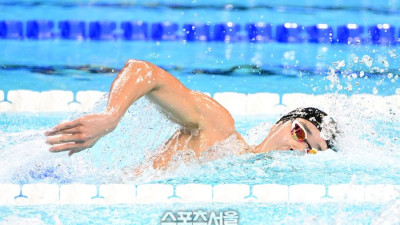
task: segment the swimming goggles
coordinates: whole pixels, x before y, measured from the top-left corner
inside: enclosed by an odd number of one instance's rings
[[[300,142],[304,142],[309,146],[307,147],[309,148],[305,149],[306,153],[311,154],[317,154],[318,150],[314,148],[312,148],[307,139],[307,135],[306,131],[302,125],[298,122],[295,119],[292,123],[291,133],[293,138],[297,141]]]

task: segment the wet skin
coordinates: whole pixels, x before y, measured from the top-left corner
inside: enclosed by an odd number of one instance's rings
[[[160,154],[153,158],[153,168],[165,169],[176,151],[190,149],[194,150],[197,157],[207,149],[233,135],[243,144],[243,153],[260,153],[275,150],[303,150],[308,147],[306,143],[296,141],[290,133],[292,121],[274,125],[267,136],[259,145],[249,146],[236,130],[234,120],[231,115],[223,106],[207,95],[189,89],[173,76],[164,70],[148,62],[136,60],[128,60],[124,67],[113,82],[110,89],[106,110],[102,113],[87,115],[72,121],[60,124],[45,133],[48,137],[46,142],[51,145],[49,152],[61,152],[68,151],[70,155],[91,147],[102,137],[114,130],[129,107],[140,98],[145,96],[160,107],[163,113],[170,119],[182,127],[166,142]],[[319,150],[327,150],[325,139],[321,138],[319,130],[309,121],[302,119],[296,119],[303,125],[308,135],[308,140],[311,146]]]

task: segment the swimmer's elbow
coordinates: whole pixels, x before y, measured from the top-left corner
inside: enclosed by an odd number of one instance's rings
[[[131,74],[138,75],[142,75],[143,78],[148,80],[155,81],[159,79],[160,79],[160,72],[163,70],[157,66],[147,61],[134,59],[128,59],[126,63],[125,67],[129,69],[131,73]]]
[[[149,62],[141,60],[134,59],[130,59],[126,61],[125,67],[126,67],[130,69],[136,69],[140,68],[141,69],[145,69],[150,70],[154,65]]]

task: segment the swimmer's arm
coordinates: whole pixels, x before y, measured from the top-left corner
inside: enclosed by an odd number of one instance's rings
[[[110,93],[106,113],[110,114],[116,121],[120,120],[130,106],[136,101],[143,96],[147,96],[152,101],[161,107],[162,110],[176,122],[184,126],[194,126],[198,123],[199,113],[196,109],[196,102],[194,102],[194,92],[183,85],[180,81],[163,69],[148,62],[135,60],[129,60],[113,83],[110,89]]]
[[[151,100],[160,106],[176,122],[187,128],[198,128],[200,125],[200,120],[202,112],[197,109],[202,108],[206,108],[202,105],[209,103],[209,99],[203,97],[187,88],[172,75],[158,67],[148,62],[133,60],[129,60],[113,82],[111,87],[107,106],[104,113],[88,115],[69,122],[58,125],[46,133],[49,137],[46,142],[53,146],[49,150],[53,152],[69,151],[69,155],[93,146],[101,137],[114,130],[120,120],[130,106],[141,97],[145,95]],[[215,111],[221,111],[221,107],[212,108],[208,110],[211,115]]]

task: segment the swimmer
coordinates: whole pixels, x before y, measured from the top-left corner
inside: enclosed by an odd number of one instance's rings
[[[51,145],[49,152],[60,152],[69,151],[69,156],[91,147],[101,138],[114,130],[125,113],[132,104],[144,95],[152,102],[159,106],[163,114],[181,127],[163,146],[164,150],[152,161],[153,169],[166,169],[175,152],[192,149],[198,157],[209,148],[233,135],[243,144],[243,153],[258,153],[269,152],[273,150],[298,150],[314,154],[318,152],[333,148],[335,136],[334,132],[330,135],[321,135],[325,118],[329,118],[327,114],[316,108],[299,108],[282,117],[271,129],[268,135],[259,145],[253,146],[248,145],[243,138],[236,130],[234,120],[231,115],[225,108],[212,98],[202,93],[188,89],[177,79],[166,71],[148,62],[137,60],[128,60],[123,68],[113,82],[111,86],[105,111],[101,113],[87,115],[66,123],[61,123],[45,133],[47,137],[47,143]],[[330,118],[329,123],[335,123]]]

